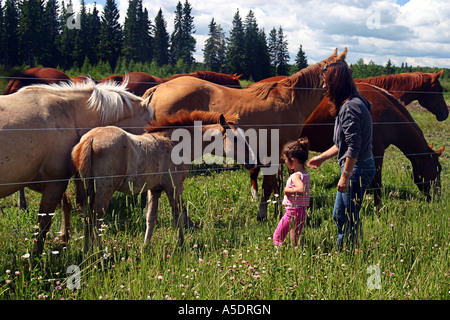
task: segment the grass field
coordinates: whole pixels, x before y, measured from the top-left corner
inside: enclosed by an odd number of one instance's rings
[[[47,299],[111,300],[118,299],[187,300],[257,300],[414,299],[429,299],[446,300],[450,298],[449,260],[450,162],[447,151],[441,156],[442,172],[442,194],[428,202],[413,183],[411,177],[411,164],[398,149],[391,146],[386,154],[383,176],[383,206],[374,207],[371,195],[367,195],[362,211],[364,241],[359,249],[338,251],[335,245],[337,232],[332,216],[335,187],[339,171],[337,163],[330,161],[317,170],[311,170],[311,204],[302,237],[302,245],[295,247],[284,245],[279,251],[273,246],[271,238],[279,219],[274,216],[275,203],[269,203],[268,221],[258,223],[256,216],[258,202],[251,199],[248,174],[245,170],[210,170],[192,173],[186,181],[184,197],[190,216],[199,229],[185,232],[185,245],[180,248],[177,243],[177,231],[172,225],[170,210],[166,196],[162,197],[158,224],[150,247],[141,253],[145,224],[142,197],[116,194],[104,220],[102,246],[94,256],[83,256],[83,216],[74,210],[72,217],[71,239],[67,248],[62,248],[58,236],[61,209],[57,210],[43,256],[33,262],[29,256],[32,250],[40,195],[27,190],[29,210],[25,212],[16,207],[18,193],[0,200],[0,299],[22,300]],[[430,113],[414,109],[412,113],[428,140],[438,148],[449,142],[450,122],[438,123]],[[81,271],[80,289],[74,289],[73,265]],[[74,189],[71,183],[69,193],[74,202]]]

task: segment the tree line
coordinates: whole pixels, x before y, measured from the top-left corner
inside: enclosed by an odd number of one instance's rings
[[[288,42],[281,26],[267,32],[259,27],[253,11],[251,9],[244,18],[238,9],[233,16],[232,25],[227,36],[221,25],[212,18],[208,26],[208,37],[204,44],[202,63],[196,62],[194,58],[196,44],[194,18],[192,14],[192,5],[187,1],[176,4],[173,32],[169,34],[166,20],[160,8],[153,20],[141,0],[129,0],[126,15],[122,26],[119,22],[119,11],[115,0],[107,0],[101,15],[94,4],[93,10],[88,9],[82,0],[80,12],[73,12],[72,0],[60,6],[58,0],[4,0],[3,7],[0,2],[0,65],[2,69],[10,69],[16,66],[39,66],[52,67],[84,74],[95,72],[102,75],[107,74],[140,71],[163,77],[178,73],[185,73],[200,69],[226,73],[242,74],[242,79],[256,81],[276,75],[290,75],[308,66],[307,58],[301,44],[293,63],[289,64]],[[363,78],[385,74],[416,71],[431,72],[437,69],[413,67],[403,63],[401,67],[393,66],[390,60],[385,66],[376,65],[371,61],[367,64],[361,59],[352,66],[354,78]],[[448,77],[446,71],[443,77]]]
[[[73,12],[72,0],[60,6],[57,0],[5,0],[3,6],[0,5],[0,63],[5,69],[20,65],[53,67],[65,70],[73,68],[81,69],[83,65],[95,66],[99,64],[112,71],[123,68],[123,64],[151,64],[160,68],[184,69],[188,70],[199,65],[194,58],[196,44],[194,18],[192,14],[192,5],[187,1],[176,4],[173,33],[169,34],[166,20],[161,9],[151,21],[148,10],[143,7],[142,0],[129,0],[128,7],[123,25],[119,24],[119,11],[115,0],[107,0],[101,15],[95,5],[90,11],[82,0],[80,12]],[[255,81],[275,75],[289,74],[292,67],[289,63],[288,44],[282,28],[273,28],[267,37],[264,29],[260,29],[251,9],[243,20],[238,9],[233,18],[233,25],[227,38],[221,25],[212,18],[209,27],[209,35],[203,50],[204,61],[202,67],[208,70],[219,72],[243,74],[243,78],[250,79]],[[308,65],[306,56],[300,45],[298,57],[294,65],[298,70]]]

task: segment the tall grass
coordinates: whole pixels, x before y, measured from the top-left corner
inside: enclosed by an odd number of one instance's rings
[[[442,171],[442,194],[427,202],[412,181],[410,164],[400,151],[392,147],[386,153],[383,175],[383,205],[374,208],[371,194],[367,194],[362,211],[364,241],[359,249],[348,249],[341,252],[336,249],[336,228],[332,218],[335,184],[339,169],[335,162],[325,163],[320,170],[311,170],[311,206],[308,210],[307,224],[301,237],[302,244],[296,247],[287,244],[277,250],[271,242],[278,219],[275,215],[275,204],[270,202],[268,221],[258,223],[256,216],[259,201],[251,199],[248,174],[245,170],[211,170],[190,175],[185,183],[184,199],[188,207],[190,217],[198,227],[185,233],[186,239],[183,247],[178,246],[177,231],[173,226],[167,199],[164,195],[161,200],[158,223],[149,248],[141,252],[145,226],[143,212],[145,197],[116,194],[105,216],[101,248],[92,256],[83,255],[83,223],[82,214],[73,209],[71,239],[67,248],[62,248],[58,236],[60,221],[59,208],[55,216],[43,256],[33,261],[28,256],[32,249],[40,195],[27,190],[29,212],[22,211],[16,207],[17,194],[0,200],[0,299],[143,299],[162,300],[283,299],[287,300],[354,299],[448,299],[450,287],[448,275],[450,194],[449,189],[449,158],[447,152],[441,157]],[[429,141],[439,147],[448,142],[449,122],[437,123],[429,113],[413,112],[414,116],[421,126]],[[81,274],[81,289],[71,289],[72,274],[66,270],[73,265],[79,267]],[[71,183],[68,194],[74,199],[74,191]]]

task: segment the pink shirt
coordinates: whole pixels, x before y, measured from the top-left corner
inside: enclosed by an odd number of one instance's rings
[[[302,181],[304,185],[305,189],[305,193],[302,195],[291,194],[287,195],[285,193],[284,198],[282,204],[289,207],[304,207],[309,206],[310,200],[310,178],[309,173],[303,174],[300,172],[295,172],[300,174],[300,178]],[[291,181],[291,175],[287,181],[286,186],[287,187],[294,187],[294,185]]]

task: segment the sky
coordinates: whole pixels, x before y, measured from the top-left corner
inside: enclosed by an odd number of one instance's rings
[[[193,8],[192,14],[196,31],[193,36],[198,40],[194,57],[200,63],[203,59],[203,45],[208,36],[208,26],[212,19],[221,25],[227,36],[232,27],[233,17],[238,10],[243,21],[250,10],[253,11],[259,27],[264,29],[267,36],[272,29],[281,27],[289,45],[290,63],[294,63],[296,55],[301,44],[310,65],[326,58],[337,48],[339,52],[348,47],[347,63],[355,63],[362,58],[366,64],[372,61],[376,64],[385,65],[389,59],[394,65],[399,66],[403,63],[414,66],[446,67],[450,69],[450,6],[447,0],[383,0],[379,1],[357,0],[289,0],[188,0]],[[168,32],[172,33],[175,8],[178,2],[184,3],[186,0],[143,0],[144,7],[148,10],[152,22],[160,7],[167,23]],[[116,0],[120,13],[120,22],[123,23],[128,5],[128,0]],[[96,1],[98,10],[102,10],[105,0],[84,0],[89,7]],[[76,11],[81,0],[73,0]]]

